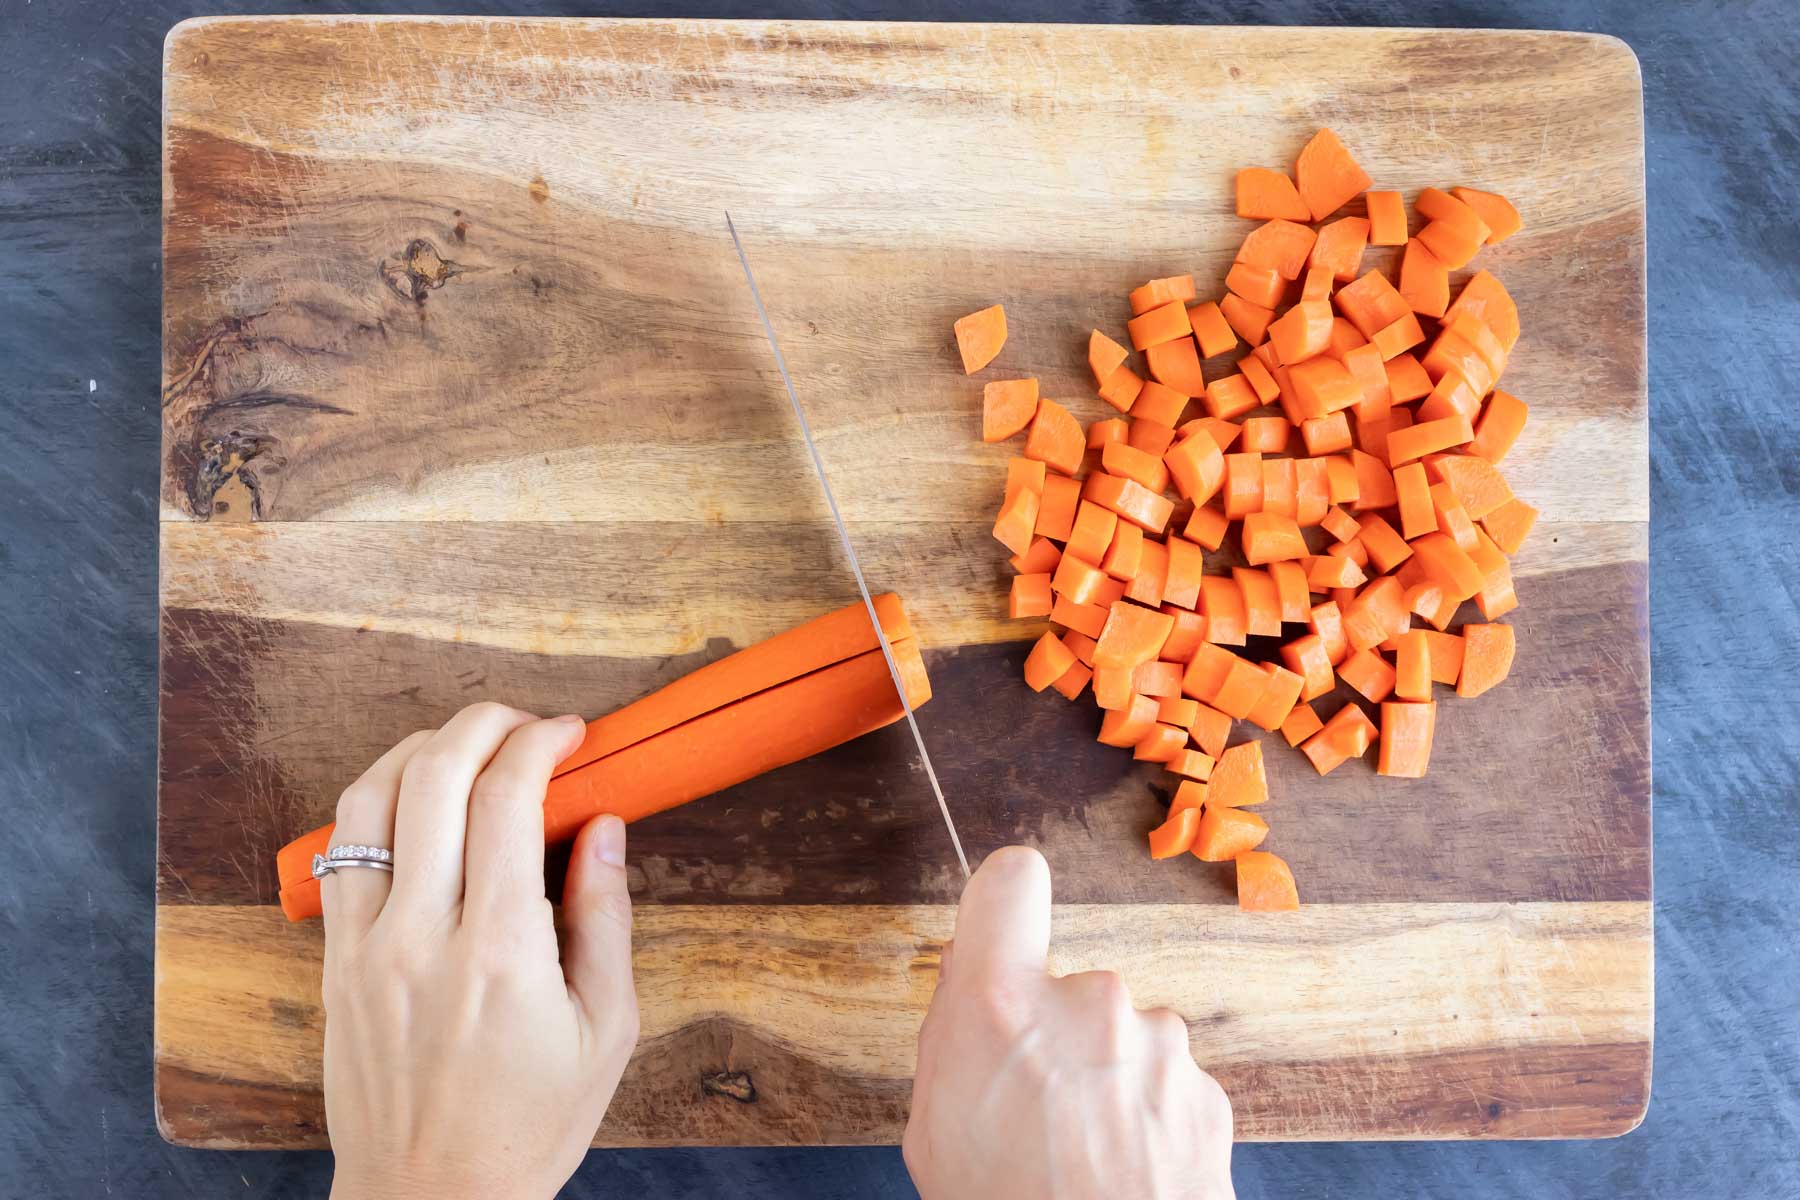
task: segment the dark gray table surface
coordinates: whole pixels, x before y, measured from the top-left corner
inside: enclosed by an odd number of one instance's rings
[[[1470,26],[1579,29],[1621,36],[1642,61],[1648,136],[1657,1010],[1654,1091],[1647,1122],[1620,1140],[1584,1143],[1256,1145],[1238,1148],[1235,1171],[1241,1196],[1800,1197],[1800,700],[1800,240],[1800,8],[1793,3],[1250,2],[1209,6],[1115,0],[1084,7],[1031,0],[746,3],[644,0],[638,8],[569,4],[375,5],[383,11]],[[150,1082],[159,297],[159,123],[161,38],[177,19],[213,11],[350,11],[340,4],[0,0],[0,812],[8,827],[0,866],[0,1196],[324,1195],[331,1166],[327,1154],[208,1153],[166,1146],[154,1130]],[[896,1150],[595,1151],[565,1192],[572,1197],[913,1196]]]

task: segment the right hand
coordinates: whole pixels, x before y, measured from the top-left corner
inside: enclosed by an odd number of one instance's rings
[[[1097,971],[1053,979],[1046,968],[1050,929],[1050,876],[1041,854],[1013,846],[990,855],[964,888],[952,945],[945,948],[938,986],[921,1030],[911,1112],[903,1143],[904,1159],[923,1200],[1093,1199],[1098,1200],[1230,1200],[1231,1106],[1222,1089],[1190,1057],[1185,1021],[1171,1010],[1137,1011],[1118,975]]]

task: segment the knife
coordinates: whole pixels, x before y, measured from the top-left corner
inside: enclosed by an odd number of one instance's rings
[[[970,874],[968,862],[944,794],[934,769],[888,639],[877,613],[857,555],[825,471],[822,461],[742,245],[730,216],[725,213],[727,227],[778,370],[833,519],[838,536],[849,563],[878,640],[890,675],[900,699],[910,731],[965,878]]]

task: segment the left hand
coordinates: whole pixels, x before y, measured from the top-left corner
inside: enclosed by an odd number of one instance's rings
[[[568,942],[561,956],[544,886],[543,799],[553,768],[579,745],[584,727],[578,717],[546,720],[490,702],[462,710],[440,730],[415,733],[377,761],[340,799],[333,844],[362,843],[393,848],[395,870],[341,869],[321,881],[326,937],[324,1091],[336,1167],[333,1196],[552,1196],[579,1164],[607,1108],[638,1035],[638,1015],[630,961],[630,907],[624,867],[625,829],[617,817],[596,818],[578,836],[564,892]]]

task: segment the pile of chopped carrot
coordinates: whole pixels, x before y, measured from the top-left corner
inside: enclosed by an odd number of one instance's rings
[[[1513,629],[1497,620],[1518,605],[1510,565],[1539,513],[1514,494],[1498,468],[1526,421],[1527,405],[1495,387],[1520,336],[1517,309],[1500,281],[1483,269],[1453,287],[1452,274],[1521,227],[1512,204],[1489,191],[1425,188],[1413,201],[1421,228],[1412,236],[1401,193],[1378,190],[1331,130],[1321,130],[1300,153],[1293,174],[1248,167],[1237,174],[1237,214],[1262,222],[1245,237],[1219,299],[1201,301],[1191,274],[1151,280],[1130,293],[1124,342],[1094,329],[1086,350],[1098,395],[1120,413],[1086,427],[1028,378],[988,383],[984,395],[984,440],[997,443],[1025,431],[1023,457],[1010,459],[995,535],[1012,554],[1011,616],[1051,621],[1024,663],[1027,685],[1074,700],[1090,689],[1102,713],[1098,739],[1162,766],[1178,779],[1167,820],[1148,835],[1151,855],[1236,863],[1239,905],[1255,912],[1298,908],[1298,891],[1288,863],[1260,848],[1269,826],[1246,808],[1268,800],[1261,741],[1229,744],[1237,721],[1280,733],[1323,775],[1375,749],[1378,774],[1416,779],[1427,772],[1435,725],[1434,683],[1472,699],[1504,680],[1514,659]],[[1005,314],[997,304],[955,323],[966,374],[992,363],[1006,340]],[[1369,245],[1401,247],[1396,278],[1362,265]],[[1343,682],[1354,694],[1324,720],[1313,706]],[[1471,599],[1483,620],[1458,624],[1460,606]],[[1360,194],[1366,215],[1338,214]]]

